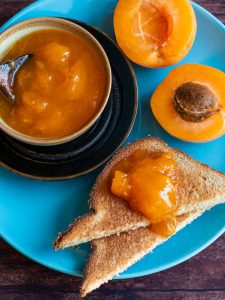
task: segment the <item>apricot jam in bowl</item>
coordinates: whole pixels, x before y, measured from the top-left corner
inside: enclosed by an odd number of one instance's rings
[[[106,106],[109,98],[111,87],[111,71],[110,64],[103,48],[91,34],[81,27],[67,20],[55,18],[39,18],[28,20],[17,24],[3,32],[0,36],[0,64],[7,61],[13,60],[25,54],[31,54],[30,58],[26,61],[16,75],[13,87],[13,91],[16,101],[12,105],[0,92],[0,129],[17,140],[30,144],[44,146],[61,144],[77,138],[94,125]]]

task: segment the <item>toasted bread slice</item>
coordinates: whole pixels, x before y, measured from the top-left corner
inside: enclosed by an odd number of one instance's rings
[[[129,208],[127,202],[114,196],[110,191],[110,173],[114,165],[137,150],[142,149],[151,152],[166,151],[173,151],[179,177],[177,184],[177,192],[178,204],[177,215],[185,214],[193,211],[206,209],[213,205],[225,202],[225,175],[212,169],[205,165],[201,164],[179,150],[169,148],[164,142],[159,139],[153,138],[144,138],[131,143],[126,147],[121,149],[111,160],[100,174],[97,179],[96,183],[93,188],[90,198],[90,207],[92,212],[79,218],[72,224],[66,232],[60,234],[55,242],[55,249],[62,249],[66,247],[77,245],[91,240],[108,236],[122,232],[136,229],[142,227],[148,226],[150,223],[148,219],[141,214],[133,211]]]
[[[86,265],[84,273],[84,280],[81,287],[81,296],[83,297],[101,285],[107,282],[115,276],[122,272],[149,253],[156,247],[168,239],[161,236],[151,231],[151,227],[147,227],[134,230],[128,232],[124,232],[119,235],[114,235],[96,240],[91,241],[93,247],[90,257]],[[180,230],[201,215],[204,211],[195,212],[177,217],[177,225],[176,232]]]

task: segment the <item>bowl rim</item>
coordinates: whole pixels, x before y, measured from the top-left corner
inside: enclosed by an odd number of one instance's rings
[[[79,25],[71,21],[62,18],[52,17],[39,17],[37,18],[32,18],[18,23],[8,28],[0,33],[0,43],[5,40],[9,38],[17,32],[21,30],[26,30],[26,27],[30,28],[34,27],[38,27],[43,24],[43,28],[45,25],[48,29],[48,23],[46,26],[46,22],[49,23],[49,29],[50,27],[54,28],[54,23],[56,30],[58,26],[58,28],[73,33],[72,31],[68,30],[69,27],[73,29],[79,33],[80,33],[80,36],[86,38],[88,42],[92,43],[91,47],[95,49],[101,60],[105,68],[106,78],[106,84],[104,97],[102,101],[101,105],[96,113],[91,120],[82,127],[71,134],[58,138],[47,138],[35,137],[24,134],[16,130],[11,127],[0,117],[0,129],[10,136],[24,143],[39,146],[51,146],[63,144],[79,137],[94,125],[102,113],[104,109],[108,102],[111,91],[112,79],[112,75],[110,63],[106,53],[104,49],[95,37],[85,29]],[[26,35],[26,33],[21,35],[22,37]],[[8,44],[13,44],[13,41]],[[64,24],[65,28],[62,28]]]

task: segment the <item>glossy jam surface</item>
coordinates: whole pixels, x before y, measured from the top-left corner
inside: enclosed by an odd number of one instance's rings
[[[115,195],[128,201],[129,205],[132,210],[142,213],[150,220],[153,225],[152,228],[155,232],[165,236],[171,235],[175,229],[173,219],[175,215],[177,205],[176,192],[176,165],[171,152],[150,152],[140,150],[133,153],[133,154],[119,162],[114,168],[111,188],[111,192]]]
[[[58,29],[49,29],[34,32],[24,37],[16,42],[1,60],[2,61],[15,58],[24,54],[33,54],[33,57],[27,62],[23,66],[16,77],[14,92],[16,96],[16,104],[11,106],[0,94],[0,112],[1,116],[8,125],[16,130],[29,136],[45,138],[57,138],[69,135],[80,129],[88,123],[98,112],[103,102],[106,89],[106,71],[101,59],[90,43],[78,36],[66,31]]]
[[[159,223],[155,223],[150,226],[151,230],[155,233],[167,238],[168,237],[169,237],[176,232],[177,221],[176,217],[171,218],[165,221]]]

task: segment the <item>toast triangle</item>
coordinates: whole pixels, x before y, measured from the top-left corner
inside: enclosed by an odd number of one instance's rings
[[[92,240],[92,252],[86,265],[84,273],[84,279],[81,288],[81,296],[83,297],[101,285],[107,282],[115,276],[122,272],[142,258],[147,254],[153,251],[153,249],[167,240],[168,238],[163,237],[151,231],[151,227],[147,227],[143,228],[139,228],[128,232],[124,232],[119,235],[114,235],[96,240]],[[176,232],[177,232],[193,221],[203,213],[203,211],[192,212],[192,213],[176,217],[177,223]]]
[[[141,149],[151,152],[166,151],[172,151],[177,165],[177,170],[179,177],[177,184],[177,190],[178,206],[177,215],[181,215],[198,210],[205,210],[213,205],[225,202],[225,175],[193,159],[179,150],[170,148],[160,139],[147,137],[131,143],[126,147],[121,149],[113,157],[98,177],[90,196],[90,206],[91,212],[77,219],[69,226],[68,230],[60,234],[54,244],[55,249],[61,249],[96,239],[147,226],[151,223],[142,214],[132,211],[124,200],[118,198],[111,193],[109,188],[110,186],[111,170],[115,164],[135,151]]]

